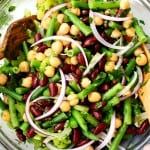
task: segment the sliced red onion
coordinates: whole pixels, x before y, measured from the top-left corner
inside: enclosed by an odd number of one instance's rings
[[[65,75],[65,77],[66,81],[70,81],[75,80],[74,76],[70,73],[71,74]]]
[[[119,22],[123,21],[127,21],[128,20],[132,18],[130,17],[124,17],[120,18],[122,17],[117,17],[109,16],[102,14],[98,12],[93,12],[93,15],[104,19],[107,20]]]
[[[93,20],[92,23],[90,25],[91,28],[93,33],[97,40],[105,46],[111,48],[112,49],[123,50],[126,51],[124,50],[128,51],[134,44],[135,43],[131,42],[126,46],[117,46],[112,44],[108,42],[99,34],[95,24]],[[94,16],[92,11],[91,10],[89,15],[91,19],[92,17],[93,19],[93,15]]]
[[[60,40],[70,42],[77,46],[81,52],[85,60],[86,65],[88,68],[88,61],[85,53],[83,48],[82,47],[78,42],[79,41],[76,41],[71,38],[64,36],[49,36],[51,37],[47,37],[40,40],[33,44],[31,47],[38,45],[39,43],[53,40]]]
[[[123,90],[118,93],[118,95],[119,97],[123,95],[125,95],[126,91],[127,93],[135,83],[137,79],[138,76],[136,71],[135,73],[134,71],[134,75],[133,78],[130,83],[126,86],[125,86]]]
[[[64,98],[65,94],[66,86],[66,82],[65,77],[62,70],[60,68],[59,70],[61,77],[61,83],[62,87],[61,88],[60,95],[59,95],[57,100],[54,106],[47,112],[40,116],[35,118],[35,120],[40,120],[45,118],[51,115],[57,110],[58,110],[58,109],[60,106]]]
[[[42,22],[50,16],[51,16],[53,12],[60,10],[62,8],[67,6],[67,3],[63,3],[63,4],[58,5],[52,8],[45,13],[44,17],[43,17],[41,22]]]
[[[101,53],[96,53],[95,55],[90,62],[89,65],[84,72],[83,75],[84,76],[88,74],[92,68],[94,68],[95,65],[102,59],[105,54],[106,53],[100,54]]]
[[[114,111],[114,115],[113,113],[111,120],[110,127],[106,136],[102,143],[98,146],[97,146],[95,150],[99,150],[105,147],[105,145],[106,147],[108,143],[109,145],[109,143],[113,137],[115,132],[115,122],[116,116]]]
[[[119,56],[118,62],[117,63],[115,67],[115,70],[119,69],[122,64],[123,60],[123,56]]]

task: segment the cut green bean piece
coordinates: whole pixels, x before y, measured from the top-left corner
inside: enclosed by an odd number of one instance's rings
[[[5,110],[7,105],[0,99],[0,110]]]
[[[83,135],[89,139],[96,141],[100,140],[99,139],[96,135],[89,131],[82,131]]]
[[[125,74],[128,76],[130,76],[133,72],[136,66],[136,62],[135,59],[134,59],[130,60],[130,61],[127,65],[126,69],[125,70]]]
[[[71,2],[72,6],[76,8],[89,9],[88,3],[81,0],[71,0]]]
[[[39,60],[34,59],[33,61],[32,59],[30,66],[31,64],[31,67],[36,69],[39,70],[41,63]]]
[[[10,114],[11,121],[13,128],[17,128],[19,125],[19,121],[17,117],[17,114],[15,106],[15,100],[10,97],[8,97],[9,110]]]
[[[28,92],[30,90],[28,88],[20,87],[19,87],[15,89],[16,93],[22,95]]]
[[[22,118],[25,112],[25,104],[21,102],[17,102],[17,104],[15,104],[16,110],[21,114]]]
[[[65,15],[67,15],[71,21],[72,23],[73,21],[73,24],[77,26],[80,30],[82,33],[83,31],[83,35],[84,34],[87,36],[91,34],[92,34],[92,32],[91,28],[84,23],[74,14],[68,10],[66,10],[64,11]]]
[[[50,92],[48,88],[46,88],[43,92],[43,96],[45,96],[49,97],[50,96]]]
[[[33,100],[37,98],[39,96],[41,96],[39,95],[43,93],[42,92],[47,88],[45,87],[41,87],[37,89],[36,92],[34,92],[31,98]]]
[[[115,111],[111,108],[110,110],[105,112],[105,117],[104,115],[103,121],[107,124],[109,124],[111,120],[112,116],[114,112]]]
[[[117,95],[123,88],[122,84],[120,83],[119,83],[115,85],[103,95],[103,100],[106,101],[107,101]]]
[[[74,109],[82,112],[88,112],[89,111],[89,107],[82,105],[76,105],[75,104]]]
[[[69,126],[72,128],[77,128],[78,126],[78,124],[75,119],[71,116],[69,120]]]
[[[72,57],[75,56],[80,53],[80,50],[79,49],[75,47],[76,48],[74,48],[70,50],[65,51],[65,52],[68,57]]]
[[[81,89],[77,82],[75,81],[71,81],[70,80],[69,85],[73,90],[75,92],[80,92],[81,90]]]
[[[58,72],[49,80],[52,82],[57,82],[61,79],[60,76],[59,72]]]
[[[29,51],[28,46],[25,40],[23,43],[23,50],[25,54],[26,57],[26,59]]]
[[[29,127],[29,123],[27,122],[23,122],[20,127],[20,128],[23,132],[27,132],[27,130]]]
[[[71,95],[69,94],[74,93],[74,91],[68,86],[67,85],[66,91],[66,95]]]

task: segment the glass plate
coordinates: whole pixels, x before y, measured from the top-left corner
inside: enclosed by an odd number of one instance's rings
[[[34,150],[34,148],[32,144],[26,143],[21,143],[18,141],[14,130],[9,127],[8,126],[1,118],[0,120],[0,150]],[[11,13],[12,17],[12,19],[7,25],[0,29],[0,32],[2,35],[0,39],[0,43],[1,42],[9,24],[13,21],[23,17],[24,13],[24,11],[27,9],[32,11],[35,15],[36,11],[35,0],[12,0],[12,3],[16,6],[16,10],[15,11]],[[140,3],[140,0],[131,0],[133,14],[139,19],[144,21],[144,25],[143,23],[142,25],[146,33],[150,35],[150,29],[149,27],[150,23],[150,19],[146,18],[149,16],[150,16],[150,10],[149,10]],[[149,142],[150,142],[150,128],[144,135],[140,136],[136,136],[128,141],[125,141],[122,145],[125,149],[130,150],[142,150],[144,145]]]

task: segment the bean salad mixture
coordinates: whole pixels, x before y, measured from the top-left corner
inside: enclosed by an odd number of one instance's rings
[[[35,27],[35,31],[27,29],[28,39],[22,43],[21,49],[17,58],[13,60],[3,57],[0,61],[0,91],[1,95],[0,108],[2,111],[1,115],[2,119],[8,123],[9,127],[14,129],[19,140],[23,142],[28,142],[34,144],[35,149],[50,150],[94,150],[107,149],[111,150],[126,149],[119,145],[123,142],[136,135],[140,135],[145,133],[149,127],[148,117],[143,103],[141,99],[144,92],[140,92],[141,87],[146,84],[145,76],[149,71],[150,57],[146,45],[148,42],[149,38],[144,32],[138,20],[133,15],[130,8],[129,0],[72,0],[68,1],[60,0],[37,0],[37,17],[34,21]],[[29,12],[25,17],[31,15]]]

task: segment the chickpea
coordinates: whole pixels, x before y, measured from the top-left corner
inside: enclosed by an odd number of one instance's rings
[[[71,107],[69,101],[63,101],[60,106],[60,108],[62,112],[66,112],[70,111]]]
[[[116,129],[120,128],[122,124],[122,120],[120,118],[116,118],[115,121],[115,127]]]
[[[91,146],[89,146],[84,150],[94,150],[93,146],[89,145]]]
[[[88,98],[89,102],[93,103],[97,102],[101,100],[101,94],[100,93],[95,91],[96,92],[91,92],[88,96]]]
[[[52,50],[53,49],[49,48],[45,50],[44,55],[48,57],[51,55]]]
[[[71,60],[70,57],[67,57],[65,60],[66,65],[67,64],[71,64]]]
[[[115,67],[115,63],[110,61],[111,62],[107,62],[105,65],[105,72],[112,72],[113,71]]]
[[[71,10],[70,11],[75,14],[75,15],[80,16],[81,12],[79,8],[71,8]]]
[[[23,78],[22,82],[22,86],[27,88],[31,88],[32,84],[32,77],[25,77],[27,78]]]
[[[36,59],[40,61],[43,61],[45,59],[45,55],[43,53],[39,52],[40,53],[36,53]]]
[[[2,119],[7,122],[11,121],[10,120],[10,114],[8,110],[4,110],[2,113]]]
[[[127,36],[132,37],[136,36],[135,35],[135,30],[132,26],[131,28],[126,29],[126,32]]]
[[[30,69],[29,64],[27,61],[22,61],[19,65],[20,72],[29,72]]]
[[[81,82],[81,86],[84,88],[86,88],[91,84],[91,80],[89,78],[85,77],[86,78],[83,78]]]
[[[8,104],[8,96],[4,95],[3,98],[3,102],[6,104]]]
[[[112,31],[111,37],[117,39],[115,38],[119,38],[121,36],[121,32],[117,29],[116,29]]]
[[[72,43],[71,44],[71,48],[73,49],[77,47],[76,44]],[[76,42],[81,45],[81,42],[79,41]]]
[[[72,25],[70,30],[70,34],[76,36],[78,35],[80,31],[79,28],[74,25]]]
[[[104,23],[103,19],[99,17],[95,16],[94,19],[95,25],[100,26]]]
[[[123,95],[126,96],[130,96],[132,92],[130,90],[128,91]]]
[[[71,57],[70,61],[72,65],[77,65],[78,63],[77,57],[76,56],[72,56],[74,57]]]
[[[57,20],[60,24],[64,22],[65,15],[63,14],[58,14],[57,16]]]
[[[56,55],[59,55],[63,50],[63,45],[61,41],[56,41],[52,43],[51,47],[53,51],[54,51]]]
[[[117,62],[118,58],[118,56],[114,53],[113,52],[110,58],[109,56],[109,61],[116,62]]]
[[[74,93],[70,94],[67,98],[67,99],[72,107],[73,106],[74,106],[78,104],[79,102],[78,96],[75,94]]]
[[[34,50],[30,50],[27,55],[27,60],[29,61],[33,61],[31,60],[35,59],[36,55],[36,52]]]
[[[8,78],[5,74],[1,73],[0,76],[0,85],[5,85],[7,82]]]
[[[63,25],[62,23],[57,33],[59,35],[67,35],[70,31],[70,27],[67,23],[63,23]]]
[[[126,29],[130,27],[132,23],[132,20],[131,19],[123,22],[123,27]]]
[[[49,23],[51,19],[49,18],[47,18],[41,22],[41,27],[45,28],[43,29],[48,29]]]
[[[136,56],[140,56],[139,55],[144,53],[144,52],[140,46],[139,48],[138,48],[134,51],[134,55]]]
[[[146,65],[148,61],[146,55],[144,54],[140,54],[140,55],[136,57],[136,61],[137,65],[142,66]]]
[[[57,57],[51,57],[50,60],[51,67],[52,66],[55,68],[59,67],[61,64],[61,60]]]
[[[45,70],[44,74],[48,77],[53,77],[55,73],[55,68],[51,66],[47,66],[45,69]]]
[[[120,9],[129,9],[130,7],[130,5],[129,0],[121,0],[120,3]]]

